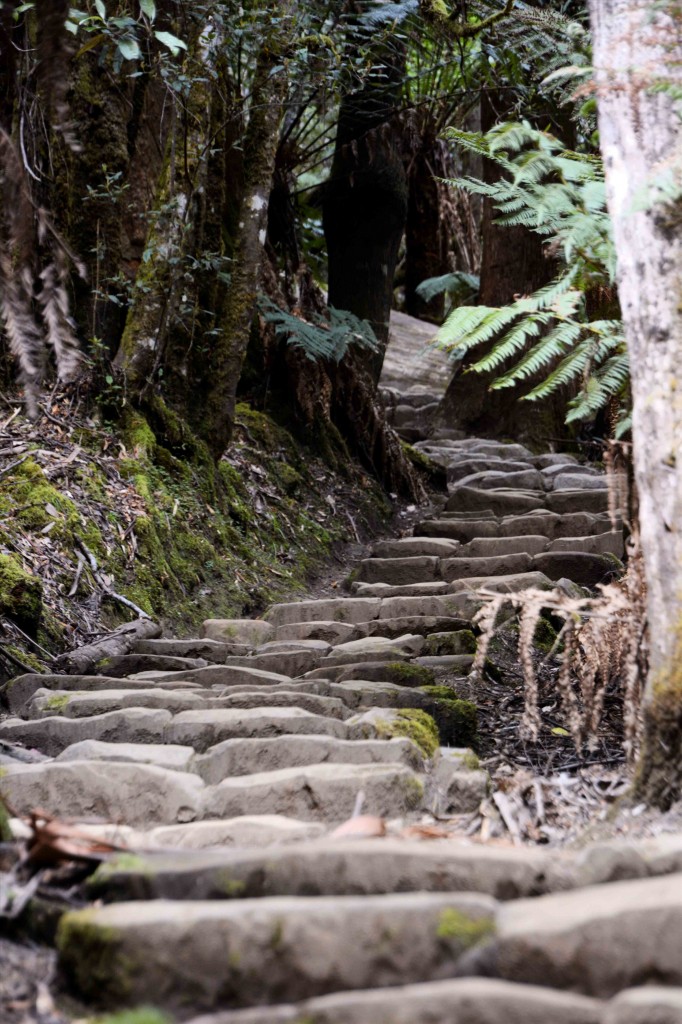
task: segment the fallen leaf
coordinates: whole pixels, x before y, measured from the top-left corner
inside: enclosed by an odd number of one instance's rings
[[[369,838],[385,836],[386,832],[386,824],[384,819],[373,815],[359,815],[349,819],[337,828],[331,833],[333,837],[352,837],[357,838],[364,837]]]

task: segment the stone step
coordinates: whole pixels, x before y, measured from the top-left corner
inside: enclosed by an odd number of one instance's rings
[[[84,692],[101,693],[105,691],[119,691],[124,688],[137,691],[147,691],[150,687],[150,683],[140,680],[125,680],[95,675],[85,676],[79,675],[46,674],[28,673],[10,680],[0,691],[4,703],[12,713],[19,713],[38,692],[54,694],[55,699],[53,703],[56,708],[63,702],[58,695],[70,692]],[[199,691],[200,687],[193,683],[185,682],[181,675],[180,680],[171,676],[164,690]]]
[[[423,769],[424,756],[408,738],[398,738],[383,740],[349,740],[317,735],[282,736],[267,738],[231,739],[217,744],[195,758],[192,768],[209,784],[216,784],[226,778],[262,771],[270,771],[326,763],[364,764],[383,763],[403,764],[417,772]]]
[[[200,658],[208,662],[223,663],[228,656],[248,653],[250,645],[217,641],[208,639],[191,639],[185,640],[160,638],[162,639],[136,641],[133,647],[133,653],[144,655],[158,655],[178,657]]]
[[[373,583],[382,582],[394,585],[402,585],[426,582],[432,582],[440,580],[440,559],[436,556],[423,555],[411,557],[385,558],[374,557],[360,561],[357,571],[357,578],[359,582]]]
[[[388,894],[392,892],[460,892],[483,893],[504,901],[549,892],[548,886],[562,883],[561,854],[548,854],[541,851],[472,846],[452,840],[419,841],[396,838],[367,839],[334,837],[262,851],[258,849],[216,850],[199,855],[194,851],[143,855],[132,862],[128,856],[113,857],[89,880],[88,896],[106,902],[155,899],[190,900],[261,898],[276,896],[336,896]]]
[[[179,902],[161,900],[117,904],[69,913],[62,919],[58,938],[60,971],[73,992],[85,1000],[112,1008],[147,1003],[152,992],[155,1006],[185,1018],[191,1013],[293,1000],[350,989],[378,988],[447,977],[462,954],[490,931],[496,908],[495,900],[481,894],[407,894],[383,896],[339,897],[276,897],[256,900]]]
[[[603,480],[600,480],[602,487],[588,488],[583,486],[579,489],[556,489],[546,494],[546,504],[549,510],[562,515],[566,513],[581,512],[589,512],[595,514],[608,512],[609,504],[608,491]]]
[[[534,555],[542,552],[548,548],[550,541],[544,536],[528,534],[519,536],[480,537],[472,540],[461,546],[455,557],[482,558],[487,558],[521,554]]]
[[[396,638],[408,633],[416,633],[423,636],[436,631],[451,631],[468,627],[479,605],[476,601],[466,600],[460,608],[461,615],[457,617],[446,615],[422,615],[416,614],[378,620],[372,622],[366,625],[368,636],[382,636],[390,638]],[[454,589],[452,585],[448,585],[450,590]]]
[[[100,715],[110,711],[129,708],[147,708],[165,710],[174,713],[205,707],[205,698],[202,693],[195,690],[153,688],[131,689],[108,689],[97,692],[61,691],[37,690],[29,702],[20,709],[21,718],[34,719],[51,716],[78,718]]]
[[[319,716],[342,720],[348,715],[344,703],[336,697],[304,692],[297,690],[270,690],[264,693],[262,688],[254,691],[243,690],[212,698],[206,698],[202,705],[208,709],[215,710],[227,709],[232,710],[290,708],[303,710]]]
[[[309,735],[330,736],[342,739],[349,738],[348,727],[344,721],[311,713],[296,707],[275,708],[194,710],[174,715],[166,725],[164,738],[167,742],[183,745],[191,745],[197,752],[202,752],[222,741],[235,738],[264,738],[285,735]]]
[[[446,506],[447,511],[459,513],[463,511],[475,512],[488,511],[498,516],[518,514],[548,507],[546,503],[548,496],[545,491],[529,492],[517,490],[488,490],[457,484],[451,491]]]
[[[474,594],[478,591],[483,590],[499,593],[514,593],[528,589],[553,590],[556,584],[540,571],[534,570],[529,572],[495,576],[471,577],[456,581],[450,584],[452,591],[467,594]]]
[[[151,670],[170,672],[196,669],[204,667],[209,663],[206,659],[200,658],[172,656],[159,654],[144,654],[135,653],[104,659],[96,665],[96,670],[99,674],[118,679],[140,672]]]
[[[80,761],[117,761],[152,765],[169,770],[184,771],[194,771],[195,750],[190,746],[167,744],[119,743],[88,739],[77,742],[64,749],[56,758],[57,762]]]
[[[592,588],[600,583],[604,583],[622,574],[624,567],[618,558],[609,554],[593,554],[572,551],[562,552],[555,551],[538,555],[532,560],[536,570],[543,572],[552,580],[567,578],[580,586]]]
[[[572,467],[579,465],[575,456],[567,453],[546,453],[532,456],[532,462],[537,468],[542,469],[554,466],[560,466],[569,465]]]
[[[324,641],[332,645],[358,638],[364,634],[356,625],[348,623],[328,620],[310,620],[303,622],[294,622],[276,627],[275,634],[277,642],[286,642],[312,639]]]
[[[252,812],[255,807],[261,814],[278,814],[303,820],[341,822],[352,816],[360,790],[364,794],[363,813],[390,818],[404,815],[420,809],[424,795],[424,784],[416,773],[403,764],[379,763],[326,763],[292,767],[229,778],[206,790],[203,816],[214,818],[232,817]]]
[[[531,462],[509,460],[498,457],[491,457],[487,458],[472,456],[465,453],[458,453],[450,456],[447,467],[447,484],[454,484],[460,482],[466,478],[479,473],[494,472],[518,472],[535,471]]]
[[[273,628],[269,622],[259,619],[211,619],[203,621],[202,630],[203,638],[231,644],[237,643],[245,645],[249,648],[253,648],[273,639]]]
[[[456,487],[465,487],[486,490],[503,488],[517,490],[542,492],[545,488],[542,474],[531,466],[519,470],[505,469],[490,469],[467,475],[457,481],[455,485],[450,485],[449,489],[452,493]]]
[[[226,661],[227,666],[250,668],[256,669],[292,677],[298,676],[318,665],[323,656],[320,650],[308,649],[302,649],[291,651],[273,651],[258,653],[245,657],[229,657]]]
[[[151,824],[173,824],[203,818],[203,803],[207,790],[202,780],[195,774],[162,768],[146,764],[104,761],[54,761],[36,765],[7,766],[0,780],[0,791],[19,815],[27,815],[37,807],[62,819],[69,817],[87,820],[97,819],[146,828]]]
[[[463,580],[470,577],[489,577],[525,573],[533,570],[535,560],[531,555],[524,553],[516,553],[489,557],[459,557],[443,560],[441,564],[442,575],[449,582],[457,580]]]
[[[428,556],[447,557],[456,554],[459,547],[459,542],[450,540],[421,537],[407,537],[389,541],[381,541],[374,544],[372,550],[372,556],[378,558],[395,558],[421,556]]]
[[[382,656],[387,660],[401,660],[406,657],[412,657],[418,655],[423,650],[424,640],[421,635],[413,634],[405,634],[397,638],[367,637],[337,645],[321,662],[320,667],[324,668],[330,665],[336,665],[361,659],[369,661],[378,656]]]
[[[412,596],[441,596],[450,592],[449,584],[444,581],[425,583],[419,583],[397,586],[393,586],[387,583],[375,583],[371,584],[360,582],[352,583],[353,592],[360,597]]]
[[[267,612],[268,620],[274,627],[296,623],[325,620],[353,624],[367,621],[379,617],[381,600],[369,598],[339,598],[341,599],[311,600],[272,605]]]
[[[320,822],[306,822],[280,815],[263,815],[253,814],[220,820],[210,819],[178,825],[159,826],[146,832],[138,832],[129,837],[124,834],[123,838],[131,848],[146,851],[156,848],[190,850],[201,850],[219,847],[246,847],[254,845],[260,848],[273,846],[321,837],[328,829]],[[116,833],[111,838],[116,841]]]
[[[226,664],[208,666],[204,668],[178,673],[160,674],[154,676],[156,682],[165,686],[166,682],[171,682],[180,680],[206,687],[217,685],[229,686],[238,684],[251,687],[262,686],[284,685],[291,681],[289,676],[263,669],[255,666]]]
[[[552,484],[553,491],[578,490],[604,490],[607,486],[605,478],[602,474],[596,474],[582,467],[563,473],[559,474],[553,477]]]
[[[534,513],[499,518],[491,516],[484,519],[469,519],[443,514],[437,519],[425,520],[415,526],[415,532],[421,536],[449,537],[463,544],[482,538],[518,537],[527,535],[547,537],[550,541],[564,537],[596,535],[612,531],[608,515],[587,513],[569,513],[563,516],[543,510],[539,510]]]
[[[0,722],[0,739],[37,749],[50,756],[55,756],[73,744],[86,740],[97,740],[114,743],[152,743],[165,741],[165,729],[174,719],[169,711],[143,708],[128,708],[86,718],[74,719],[57,716],[30,721],[13,718]]]
[[[598,555],[610,554],[622,560],[624,553],[624,543],[622,531],[601,533],[597,535],[581,537],[562,537],[549,542],[548,552],[581,552]]]
[[[583,996],[549,990],[536,986],[517,985],[490,978],[462,978],[388,988],[338,992],[293,1005],[273,1006],[208,1015],[193,1020],[190,1024],[297,1024],[304,1021],[308,1024],[655,1024],[680,1024],[675,1017],[631,1016],[633,1005],[651,1008],[678,1006],[674,989],[634,990],[628,1003],[621,997],[623,1009],[629,1016],[618,1016],[618,998],[612,1002],[616,1015],[612,1017],[610,1003],[603,1018],[603,1003]]]
[[[631,986],[660,983],[663,978],[667,985],[682,985],[682,962],[679,952],[682,941],[682,875],[674,874],[662,877],[591,886],[587,889],[515,902],[502,907],[498,916],[497,937],[491,948],[467,964],[468,974],[486,970],[484,963],[495,963],[495,973],[504,979],[576,991],[606,999]]]

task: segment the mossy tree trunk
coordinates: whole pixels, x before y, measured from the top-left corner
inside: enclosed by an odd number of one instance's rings
[[[237,222],[237,229],[230,272],[230,281],[216,334],[207,351],[207,372],[203,416],[198,429],[216,458],[223,454],[232,438],[237,389],[256,307],[258,284],[266,236],[267,213],[287,84],[286,72],[280,65],[288,44],[290,2],[282,5],[276,25],[260,51],[251,90],[249,119],[243,144],[244,181]]]
[[[660,4],[654,12],[648,0],[590,0],[599,114],[600,143],[605,163],[608,202],[618,259],[618,286],[631,366],[635,474],[638,491],[641,537],[648,591],[648,616],[650,635],[650,673],[644,700],[645,731],[636,789],[645,800],[665,808],[682,796],[682,403],[680,396],[682,377],[682,206],[678,193],[667,199],[656,188],[657,175],[674,175],[679,186],[681,130],[678,99],[682,58],[678,4]]]

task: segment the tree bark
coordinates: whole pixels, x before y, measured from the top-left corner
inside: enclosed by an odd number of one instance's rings
[[[405,235],[405,309],[408,314],[441,325],[444,314],[444,295],[439,295],[427,302],[417,294],[416,289],[425,279],[446,274],[453,269],[446,222],[443,216],[443,191],[446,187],[437,179],[448,175],[444,143],[434,136],[424,135],[412,160],[408,173],[409,195]]]
[[[548,420],[547,406],[541,403],[518,403],[516,393],[489,391],[490,382],[503,370],[482,374],[466,373],[467,366],[481,358],[484,352],[477,350],[456,369],[443,401],[442,415],[447,425],[462,429],[473,435],[494,436],[513,436],[519,439],[534,439],[554,432],[553,426],[561,424],[561,418],[551,412]],[[555,263],[545,257],[542,237],[522,226],[506,226],[495,223],[497,212],[491,200],[487,198],[483,201],[481,226],[482,246],[479,298],[479,304],[494,307],[503,306],[513,301],[515,296],[529,294],[550,281],[556,270]],[[486,132],[508,116],[508,110],[499,98],[484,91],[481,102],[481,131]],[[489,183],[498,181],[501,173],[498,165],[487,159],[483,161],[483,180]]]
[[[251,92],[250,113],[244,144],[244,191],[238,219],[239,224],[231,272],[231,280],[222,312],[218,338],[208,356],[210,368],[204,418],[201,427],[201,434],[215,457],[220,457],[229,445],[233,431],[237,388],[256,306],[258,283],[266,235],[268,200],[271,188],[287,81],[285,71],[276,69],[286,40],[275,36],[265,41],[259,57]],[[286,11],[281,11],[279,23],[286,22]]]
[[[647,0],[590,0],[598,100],[600,143],[605,163],[608,202],[618,258],[618,287],[630,359],[632,382],[635,473],[639,497],[641,539],[647,580],[650,636],[650,673],[645,694],[645,732],[636,788],[642,797],[664,808],[682,796],[682,450],[682,230],[682,200],[662,202],[651,187],[657,176],[672,176],[679,190],[681,173],[679,104],[661,84],[681,85],[679,20],[672,3],[655,11]]]
[[[360,91],[344,96],[341,105],[331,174],[324,191],[323,222],[328,251],[329,304],[369,321],[380,343],[380,349],[363,357],[375,383],[379,381],[388,335],[390,312],[393,301],[393,281],[407,213],[408,190],[401,146],[402,128],[397,124],[403,59],[400,54],[386,52],[385,46],[367,83]]]

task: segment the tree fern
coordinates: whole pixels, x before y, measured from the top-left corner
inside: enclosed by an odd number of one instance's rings
[[[469,176],[457,179],[451,183],[490,200],[498,212],[497,222],[508,225],[522,225],[543,236],[560,262],[560,272],[550,284],[502,308],[462,306],[455,308],[439,331],[437,344],[459,359],[475,348],[494,342],[492,349],[470,366],[467,372],[491,372],[505,366],[505,372],[491,383],[492,390],[532,383],[522,398],[531,401],[541,400],[564,388],[581,387],[580,394],[569,402],[567,422],[591,418],[615,397],[626,398],[628,391],[628,366],[621,322],[617,319],[590,319],[588,297],[605,296],[607,305],[614,306],[615,253],[606,203],[603,170],[598,158],[567,150],[559,140],[522,122],[498,125],[486,134],[449,129],[447,135],[468,151],[495,161],[505,173],[504,178],[491,184]]]
[[[262,296],[260,302],[261,311],[266,321],[272,324],[278,337],[285,339],[287,343],[302,350],[310,360],[326,359],[339,362],[344,358],[350,347],[354,345],[374,351],[378,348],[378,341],[370,324],[347,311],[330,308],[328,320],[321,316],[316,317],[314,321],[306,320],[280,308],[267,297]]]

